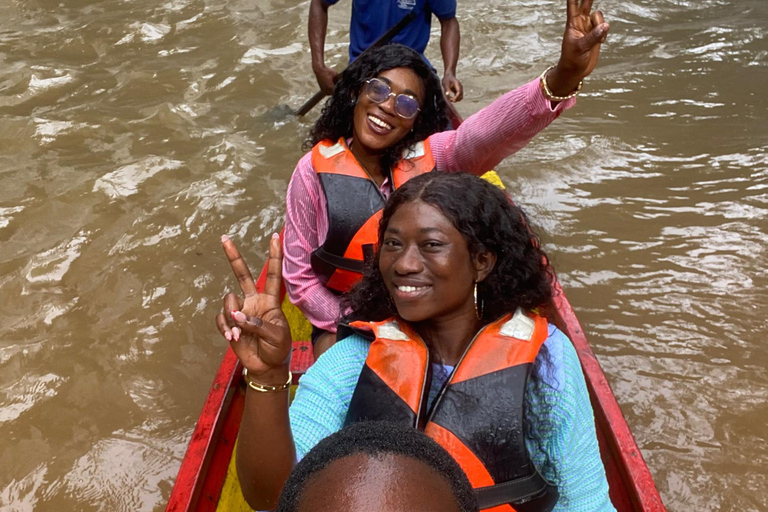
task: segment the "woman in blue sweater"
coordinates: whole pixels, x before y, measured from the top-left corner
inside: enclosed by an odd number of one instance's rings
[[[265,294],[257,294],[246,265],[229,239],[223,245],[246,298],[228,294],[216,323],[246,368],[249,385],[237,453],[237,465],[244,496],[255,509],[272,508],[292,466],[320,440],[350,423],[372,420],[394,421],[422,429],[457,459],[476,491],[481,509],[497,512],[516,510],[613,511],[596,440],[593,415],[578,359],[568,338],[534,311],[551,299],[552,271],[537,241],[531,235],[525,215],[497,187],[468,174],[429,173],[413,179],[394,192],[383,212],[375,263],[344,302],[346,327],[339,330],[339,341],[316,362],[303,378],[290,411],[288,401],[290,333],[279,302],[281,252],[278,238],[273,238],[270,250],[270,277]],[[236,326],[243,333],[236,342],[231,332]]]

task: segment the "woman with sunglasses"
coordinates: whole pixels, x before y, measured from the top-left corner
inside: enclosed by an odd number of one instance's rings
[[[401,45],[389,45],[363,53],[342,75],[305,145],[312,149],[298,162],[287,191],[283,273],[290,299],[312,323],[316,357],[334,343],[340,298],[360,278],[366,256],[372,253],[379,213],[390,193],[411,177],[434,170],[453,172],[461,171],[479,175],[492,169],[504,158],[520,149],[573,103],[583,78],[592,72],[609,28],[599,11],[591,12],[592,0],[567,0],[567,21],[559,63],[545,71],[540,78],[510,92],[466,120],[457,130],[442,131],[448,123],[440,81],[417,53]]]
[[[236,326],[243,335],[230,345],[247,371],[246,399],[236,457],[244,497],[258,510],[272,507],[294,464],[323,439],[347,425],[364,421],[390,421],[420,429],[451,453],[464,470],[477,493],[480,508],[495,512],[524,511],[613,512],[597,443],[593,413],[577,354],[566,336],[534,311],[552,299],[552,271],[521,209],[513,205],[499,188],[467,173],[429,173],[410,180],[394,192],[383,210],[374,265],[366,269],[364,278],[344,299],[347,326],[340,328],[340,339],[303,375],[293,403],[289,406],[291,334],[279,304],[281,244],[275,234],[270,247],[270,276],[263,294],[257,294],[247,267],[230,240],[224,238],[224,248],[246,299],[228,294],[216,326],[228,340]]]

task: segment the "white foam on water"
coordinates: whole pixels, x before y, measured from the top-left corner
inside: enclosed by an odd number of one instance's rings
[[[42,308],[41,313],[43,316],[43,322],[47,325],[52,325],[53,320],[61,316],[70,310],[73,306],[77,304],[79,298],[75,297],[75,298],[67,303],[62,305],[48,304]]]
[[[215,277],[210,273],[206,273],[199,276],[194,279],[193,285],[198,289],[202,290],[206,286],[213,282]]]
[[[191,2],[184,0],[172,0],[162,5],[162,9],[172,11],[181,11],[188,8],[190,6]],[[194,17],[199,17],[202,13],[200,13]]]
[[[18,206],[14,207],[5,207],[7,208],[0,207],[0,229],[7,227],[13,218],[12,214],[18,213],[24,210],[26,208],[23,206]]]
[[[732,46],[732,44],[725,42],[714,42],[705,45],[694,48],[686,49],[685,52],[686,53],[694,55],[713,54],[719,54],[719,51],[728,48]]]
[[[80,255],[82,246],[88,239],[89,232],[80,232],[77,236],[66,242],[64,242],[53,248],[35,255],[25,269],[26,271],[25,278],[31,283],[50,283],[60,281],[69,269],[73,261]]]
[[[138,39],[143,42],[153,43],[160,40],[171,31],[171,27],[165,24],[139,23],[138,22],[130,25],[131,32],[127,34],[114,45],[120,45],[133,42]]]
[[[189,19],[180,21],[176,25],[176,31],[178,32],[187,29],[191,25],[198,21],[204,14],[201,12]]]
[[[37,93],[43,92],[50,89],[63,86],[73,81],[75,78],[68,74],[46,78],[38,78],[37,74],[32,74],[29,83],[29,88],[32,92]],[[60,70],[55,70],[60,72]]]
[[[41,143],[46,144],[53,142],[59,135],[68,133],[74,129],[77,129],[89,126],[84,123],[74,123],[70,121],[63,121],[40,118],[36,117],[33,121],[37,124],[36,129],[35,136],[38,137]]]
[[[36,404],[44,400],[55,396],[57,389],[67,380],[55,374],[50,373],[45,375],[25,375],[18,381],[13,383],[4,393],[3,406],[0,410],[0,424],[16,419],[24,412],[30,409]]]
[[[224,79],[221,83],[214,87],[213,90],[220,90],[224,88],[235,80],[235,76],[228,76],[228,77]]]
[[[147,291],[143,292],[142,307],[144,308],[148,308],[150,303],[166,294],[166,287],[158,287]]]
[[[14,480],[0,492],[0,508],[14,512],[29,511],[33,511],[39,499],[38,497],[39,491],[43,486],[48,469],[44,464],[40,464],[27,475],[20,480]]]
[[[247,50],[245,54],[241,59],[240,63],[245,65],[258,64],[263,62],[267,57],[272,56],[290,55],[304,52],[304,46],[300,43],[293,43],[284,47],[268,49],[267,48],[253,47]]]
[[[204,313],[208,302],[206,298],[202,297],[195,308],[195,313],[200,314]]]
[[[102,191],[112,198],[125,197],[138,193],[139,187],[143,183],[160,172],[165,171],[179,169],[183,164],[181,161],[152,156],[136,163],[123,166],[116,170],[105,175],[96,181],[94,185],[93,192]]]
[[[197,47],[188,47],[186,48],[175,48],[168,50],[159,50],[158,55],[162,57],[168,57],[173,55],[189,53],[197,49]]]
[[[144,246],[152,246],[157,244],[166,239],[175,238],[181,234],[181,226],[164,226],[160,233],[147,237],[143,241],[139,242]]]
[[[207,113],[210,111],[210,105],[206,104],[188,104],[187,103],[183,104],[175,105],[170,107],[171,111],[182,116],[188,116],[192,118],[198,117],[199,115]]]
[[[139,238],[134,235],[127,233],[123,234],[120,238],[110,250],[108,254],[111,256],[115,254],[129,252],[141,246],[152,246],[157,244],[164,240],[174,238],[180,235],[183,232],[181,226],[164,226],[160,232],[144,238]],[[134,224],[139,224],[144,220],[142,219]]]
[[[160,39],[170,32],[172,28],[168,25],[162,24],[158,24],[142,23],[140,30],[140,36],[143,42],[147,42],[156,41]]]
[[[655,106],[664,105],[675,105],[679,104],[697,106],[705,108],[713,108],[725,106],[725,104],[723,103],[703,102],[690,99],[677,99],[673,100],[667,100],[650,103]]]

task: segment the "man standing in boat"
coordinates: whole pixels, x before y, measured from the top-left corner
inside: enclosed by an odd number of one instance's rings
[[[429,39],[431,19],[433,12],[441,23],[441,33],[440,44],[444,67],[442,86],[447,99],[452,102],[459,102],[463,97],[463,86],[456,76],[456,68],[459,54],[460,34],[459,24],[456,18],[456,0],[353,0],[350,27],[350,39],[349,52],[350,62],[354,60],[384,33],[412,11],[416,13],[416,18],[406,26],[393,38],[393,42],[399,43],[412,48],[423,56]],[[311,0],[308,28],[313,70],[322,91],[329,95],[333,92],[337,72],[325,65],[324,50],[328,18],[328,8],[339,0]]]

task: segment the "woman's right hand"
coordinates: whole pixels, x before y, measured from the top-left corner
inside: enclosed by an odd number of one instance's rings
[[[567,7],[566,26],[562,42],[560,59],[554,69],[547,74],[546,80],[551,91],[558,96],[564,96],[574,91],[580,81],[590,74],[594,69],[597,63],[602,43],[606,40],[610,27],[599,10],[592,11],[593,0],[567,0]]]
[[[292,341],[288,322],[281,308],[280,294],[282,281],[282,251],[281,242],[278,235],[274,234],[270,242],[267,278],[264,293],[258,293],[251,272],[232,241],[226,235],[221,237],[223,247],[244,297],[229,292],[223,299],[223,311],[216,316],[216,324],[220,332],[229,342],[234,352],[248,372],[249,377],[256,382],[266,385],[283,385],[287,375],[292,347]]]

